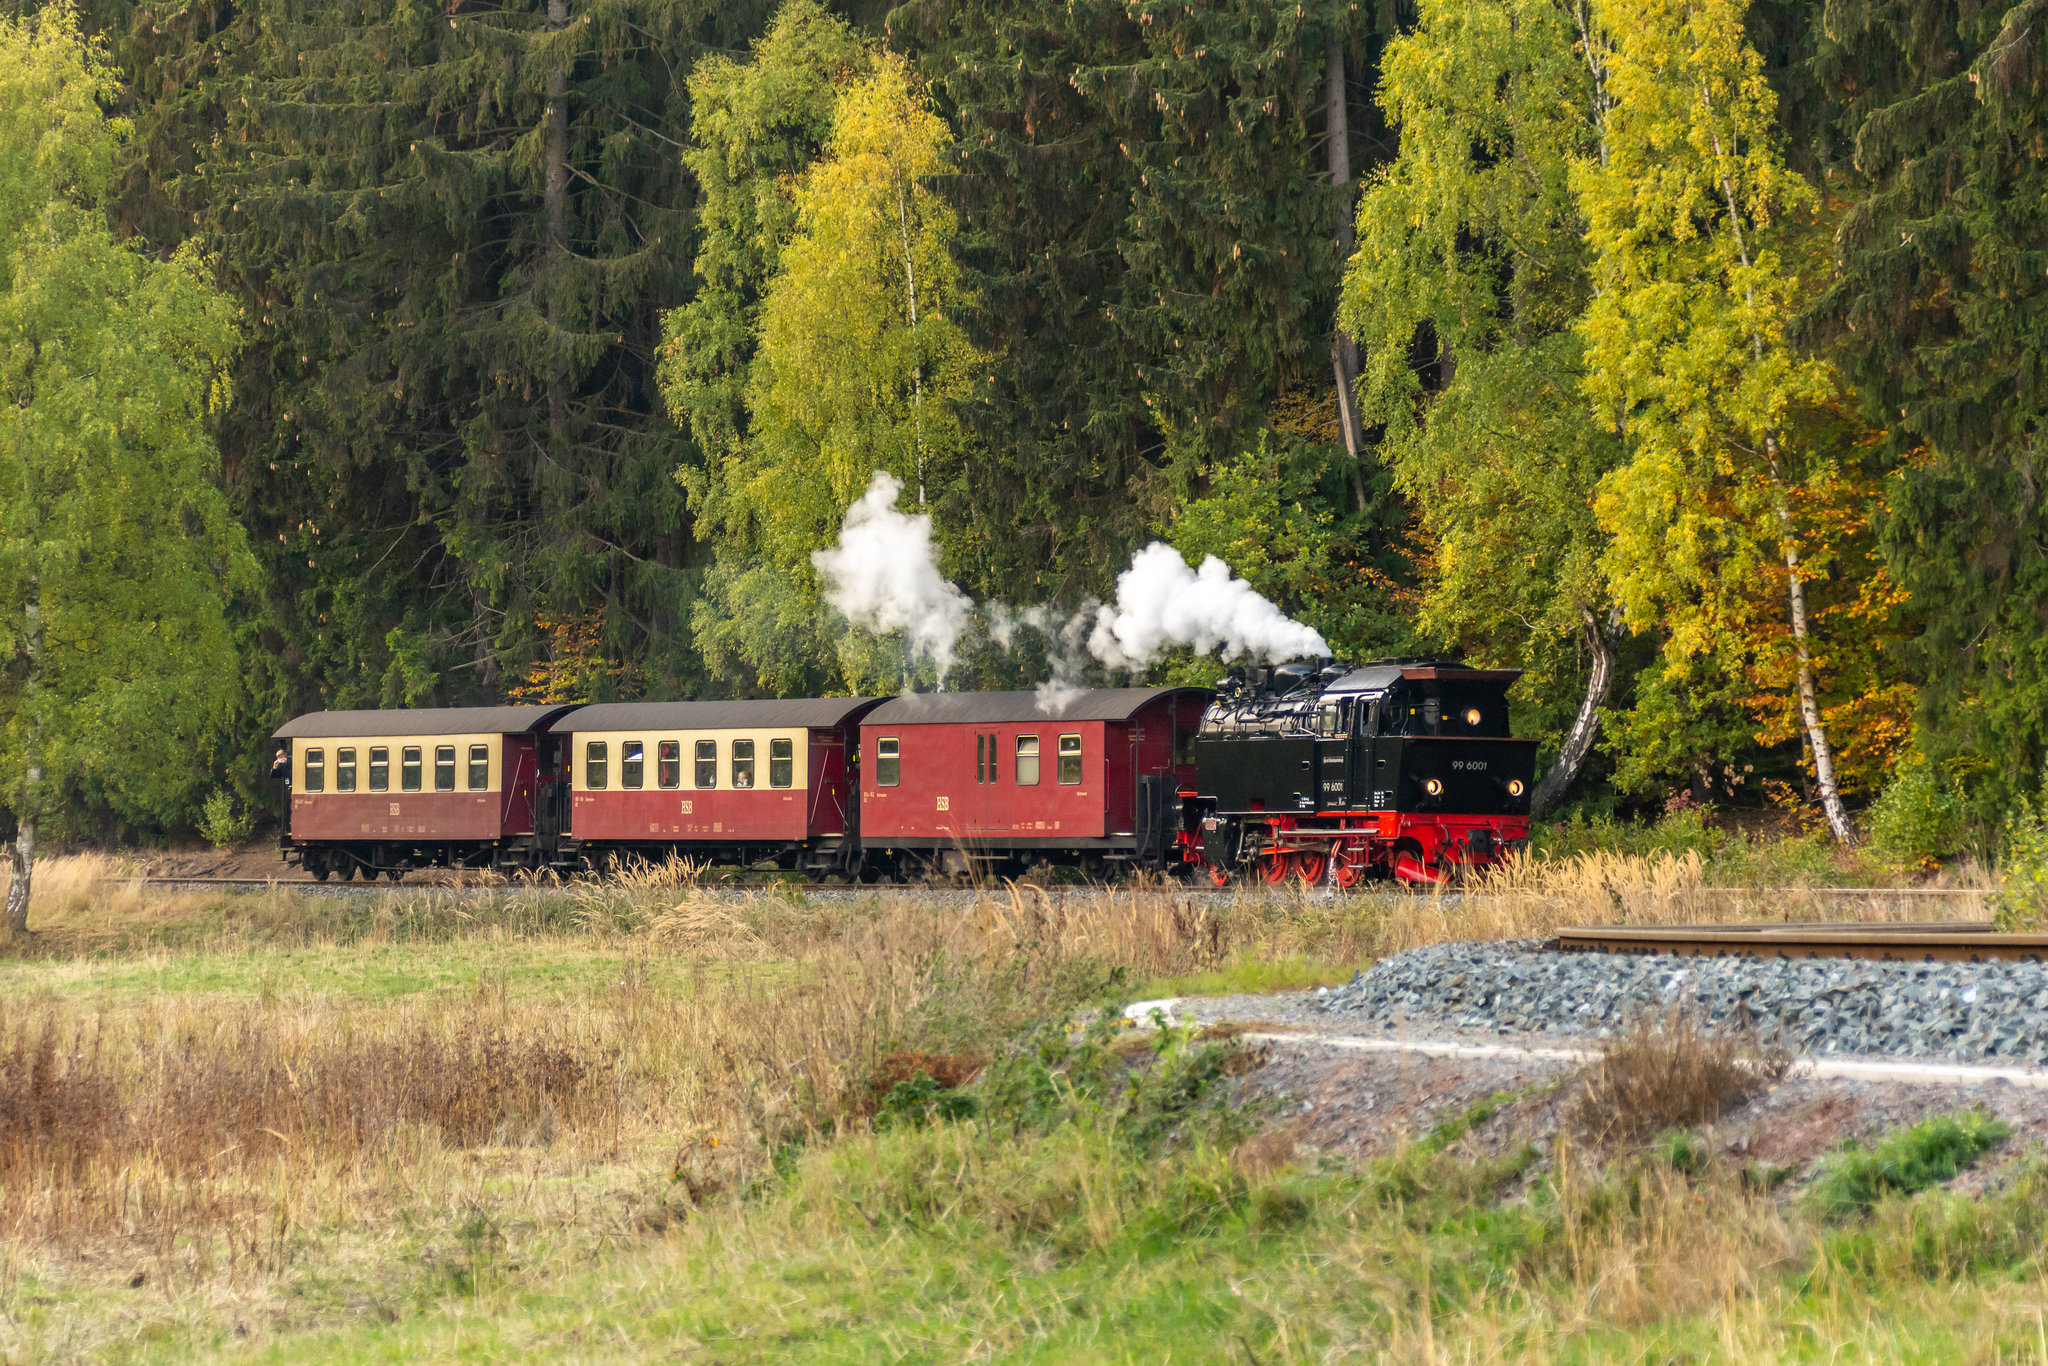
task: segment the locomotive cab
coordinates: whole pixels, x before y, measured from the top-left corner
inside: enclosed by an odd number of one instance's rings
[[[1254,863],[1268,876],[1324,870],[1340,859],[1399,872],[1406,854],[1408,875],[1437,877],[1444,861],[1489,862],[1526,837],[1537,742],[1511,737],[1506,692],[1520,671],[1475,669],[1453,660],[1388,660],[1362,666],[1299,665],[1233,670],[1204,716],[1195,747],[1198,795],[1190,807],[1189,843],[1213,870]]]

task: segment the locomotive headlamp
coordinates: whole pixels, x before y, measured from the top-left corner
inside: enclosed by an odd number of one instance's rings
[[[1525,789],[1524,783],[1519,779],[1511,779],[1507,785],[1508,794],[1512,797],[1520,797]]]
[[[1464,718],[1468,726],[1476,727],[1480,724],[1482,717],[1480,710],[1476,708],[1470,708],[1464,714]]]
[[[1442,782],[1435,778],[1430,778],[1424,782],[1424,791],[1431,796],[1441,795],[1443,788]]]

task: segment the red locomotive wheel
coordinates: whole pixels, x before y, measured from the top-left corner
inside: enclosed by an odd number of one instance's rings
[[[1304,884],[1311,885],[1319,884],[1323,881],[1328,865],[1328,857],[1326,853],[1304,851],[1293,856],[1295,872]]]
[[[1230,881],[1230,874],[1226,869],[1216,866],[1210,866],[1207,871],[1213,886],[1220,888],[1227,886]]]
[[[1271,886],[1280,886],[1285,884],[1289,876],[1292,865],[1291,856],[1285,853],[1271,853],[1262,857],[1259,864],[1259,875],[1265,884]]]
[[[1364,880],[1366,869],[1365,857],[1363,850],[1339,849],[1336,853],[1337,864],[1335,872],[1336,881],[1340,887],[1348,889],[1355,887]]]

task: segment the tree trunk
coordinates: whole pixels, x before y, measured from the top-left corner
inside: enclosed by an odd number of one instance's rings
[[[560,299],[564,286],[560,277],[567,265],[566,205],[568,178],[567,158],[566,69],[558,66],[549,76],[546,83],[544,209],[548,239],[548,294],[546,315],[556,356],[551,367],[549,386],[550,423],[553,436],[559,442],[566,427],[566,373],[560,353]],[[549,0],[547,10],[548,31],[558,32],[567,25],[567,0]]]
[[[41,623],[38,571],[31,566],[24,615],[24,636],[27,668],[24,713],[27,719],[25,780],[17,836],[8,854],[11,876],[6,905],[6,920],[11,934],[26,934],[34,863],[36,826],[40,807],[42,775],[40,747],[40,713]]]
[[[1340,281],[1355,248],[1349,145],[1345,48],[1345,9],[1333,3],[1333,18],[1326,41],[1326,90],[1327,164],[1337,208],[1336,223]],[[1333,334],[1332,359],[1337,392],[1338,414],[1346,448],[1352,462],[1352,479],[1357,510],[1363,511],[1366,502],[1360,465],[1364,454],[1364,432],[1356,408],[1356,387],[1359,370],[1356,342],[1338,326]]]
[[[1810,652],[1802,572],[1796,543],[1790,533],[1790,514],[1781,506],[1778,515],[1787,528],[1783,551],[1788,572],[1789,611],[1798,666],[1797,684],[1801,714],[1823,808],[1834,836],[1845,849],[1855,847],[1855,831],[1840,796],[1830,746],[1819,708]]]
[[[1592,665],[1582,703],[1554,764],[1539,783],[1531,798],[1531,818],[1538,817],[1555,805],[1574,780],[1597,736],[1600,710],[1611,687],[1616,657],[1616,642],[1623,621],[1619,606],[1611,609],[1604,625],[1590,608],[1581,608],[1584,639],[1592,656]]]

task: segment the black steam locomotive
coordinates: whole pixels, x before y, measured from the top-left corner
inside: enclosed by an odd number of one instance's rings
[[[1234,669],[1223,679],[1195,738],[1196,791],[1183,793],[1183,839],[1188,857],[1220,886],[1240,872],[1277,885],[1295,877],[1350,886],[1371,875],[1425,883],[1442,880],[1451,866],[1494,863],[1527,841],[1537,742],[1510,737],[1506,691],[1520,671],[1474,669],[1454,660],[1396,659],[1358,666],[1298,664]]]

